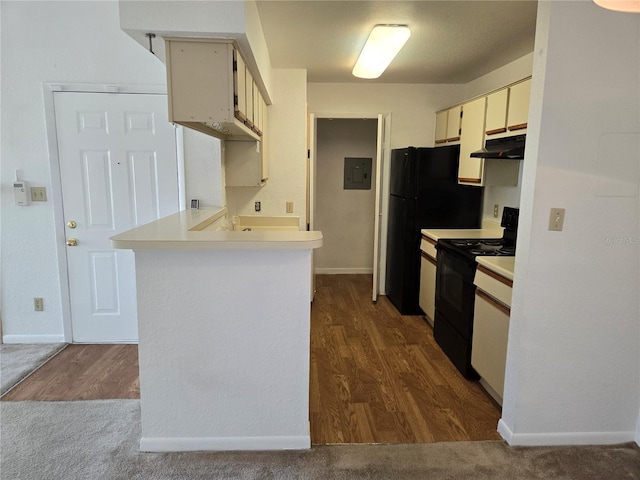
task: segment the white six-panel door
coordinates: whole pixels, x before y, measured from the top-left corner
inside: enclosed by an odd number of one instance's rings
[[[111,236],[176,212],[179,208],[175,127],[168,122],[166,95],[54,92],[56,128],[62,187],[63,207],[67,245],[67,255],[73,342],[137,342],[136,287],[134,257],[131,251],[112,249],[108,243]],[[69,245],[75,238],[77,245]]]

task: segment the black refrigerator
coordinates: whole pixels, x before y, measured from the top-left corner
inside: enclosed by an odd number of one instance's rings
[[[419,306],[420,258],[421,229],[454,229],[459,228],[472,229],[481,227],[483,188],[457,184],[459,154],[459,145],[432,148],[422,148],[410,147],[392,150],[390,166],[390,187],[385,288],[387,296],[402,315],[419,315],[423,313]]]

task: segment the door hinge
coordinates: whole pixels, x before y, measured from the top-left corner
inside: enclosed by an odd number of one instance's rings
[[[308,149],[307,152],[307,159],[310,159],[310,149]]]

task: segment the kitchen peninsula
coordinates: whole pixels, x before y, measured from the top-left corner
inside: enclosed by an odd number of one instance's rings
[[[187,210],[113,237],[110,242],[115,249],[134,249],[136,266],[142,432],[140,450],[147,451],[303,449],[310,447],[308,404],[309,376],[310,291],[313,249],[322,247],[322,232],[292,231],[228,231],[224,223],[220,231],[210,226],[223,222],[227,209]]]

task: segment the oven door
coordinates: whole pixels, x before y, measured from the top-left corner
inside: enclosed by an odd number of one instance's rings
[[[476,266],[475,261],[462,255],[444,248],[439,248],[437,258],[436,297],[436,318],[445,321],[466,339],[470,340],[472,336],[474,301],[475,287],[473,283]]]

